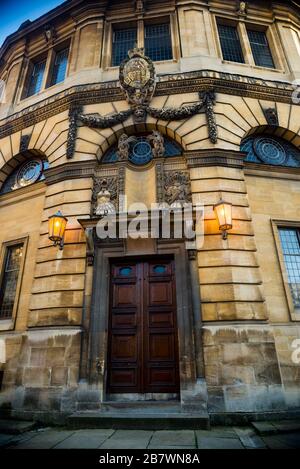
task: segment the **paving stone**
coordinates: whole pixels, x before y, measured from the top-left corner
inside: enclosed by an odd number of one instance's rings
[[[192,446],[174,446],[176,445],[170,446],[164,446],[154,445],[150,445],[146,448],[149,449],[162,449],[166,450],[170,449],[196,449],[196,445]]]
[[[265,421],[261,422],[251,422],[251,424],[257,432],[261,435],[265,435],[274,434],[278,433],[278,431],[274,425],[270,422],[266,422]]]
[[[109,429],[92,429],[88,430],[80,430],[74,433],[55,446],[54,449],[95,449],[97,448],[114,433],[115,430]]]
[[[223,427],[217,426],[219,427],[212,427],[211,430],[198,430],[197,433],[203,437],[208,436],[206,437],[227,438],[237,438],[237,435],[235,431],[232,427]]]
[[[101,445],[98,447],[101,449],[146,449],[150,441],[150,439],[153,433],[152,431],[134,430],[118,430]]]
[[[154,445],[165,446],[163,445],[170,446],[174,445],[187,446],[191,446],[195,445],[195,434],[193,430],[183,430],[173,431],[163,430],[161,431],[156,431],[153,436],[151,440],[151,446]]]
[[[255,434],[254,430],[251,428],[245,428],[235,427],[234,429],[243,445],[248,448],[263,448],[266,446],[262,438]]]
[[[275,428],[280,432],[289,432],[300,431],[300,421],[298,420],[291,420],[289,421],[273,421],[272,423]]]
[[[299,449],[300,447],[300,432],[298,433],[291,433],[282,435],[278,435],[270,436],[263,437],[264,442],[265,442],[269,449]]]
[[[8,444],[9,442],[10,441],[14,438],[13,435],[6,434],[2,434],[1,432],[0,437],[0,447],[2,447]]]
[[[0,419],[0,433],[11,434],[18,434],[23,433],[32,429],[36,425],[35,422],[31,421],[23,421],[4,419]]]
[[[197,437],[197,445],[199,449],[242,449],[244,448],[239,439],[229,438],[224,438],[204,437],[198,436],[198,431],[196,431]]]
[[[74,431],[53,430],[42,432],[37,434],[27,441],[21,442],[15,447],[18,449],[49,449],[53,447],[74,433]]]

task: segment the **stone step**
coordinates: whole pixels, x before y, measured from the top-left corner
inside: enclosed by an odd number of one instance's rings
[[[177,412],[169,413],[160,411],[158,412],[136,412],[133,408],[131,412],[126,412],[114,410],[115,411],[77,412],[71,415],[67,419],[67,426],[72,429],[85,428],[101,428],[124,429],[159,430],[160,429],[209,429],[210,427],[208,414],[204,412],[198,413]]]
[[[279,434],[293,432],[300,432],[300,420],[296,420],[266,421],[251,422],[251,424],[254,428],[258,434],[266,436],[266,435]]]
[[[13,435],[20,434],[32,430],[36,425],[36,423],[32,421],[24,421],[8,419],[0,419],[0,433],[5,434],[15,434]]]
[[[101,403],[101,411],[115,412],[130,413],[134,412],[141,413],[158,413],[162,412],[167,413],[180,413],[182,409],[181,408],[181,404],[177,401],[174,402],[170,401],[137,401],[133,402],[123,401],[105,401]]]

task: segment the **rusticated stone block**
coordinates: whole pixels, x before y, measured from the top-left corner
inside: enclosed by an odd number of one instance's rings
[[[60,366],[56,366],[51,369],[51,385],[54,386],[62,386],[66,384],[67,384],[68,372],[68,368],[66,367]]]
[[[47,348],[33,347],[35,348],[31,348],[30,359],[30,366],[43,366],[46,364]]]
[[[59,392],[55,389],[48,388],[46,389],[42,389],[39,394],[39,409],[42,410],[59,411],[60,409],[60,398],[61,400],[60,390]]]
[[[225,403],[223,389],[221,386],[209,386],[207,387],[208,393],[208,407],[209,411],[214,412],[225,412]]]
[[[60,366],[64,365],[65,347],[50,347],[52,348],[48,348],[47,352],[46,365],[51,367]]]
[[[205,378],[208,386],[217,386],[221,384],[220,377],[220,373],[219,366],[216,364],[212,365],[206,365],[205,368]]]
[[[69,369],[68,376],[68,385],[72,387],[78,386],[76,385],[78,384],[79,372],[78,367],[72,367],[72,365]]]
[[[39,398],[39,396],[41,391],[42,390],[28,387],[26,389],[25,387],[25,392],[23,404],[24,409],[29,410],[38,408]]]
[[[238,366],[224,365],[220,367],[221,373],[220,385],[221,384],[227,385],[232,384],[256,384],[256,380],[254,371],[253,367],[247,366]]]
[[[271,364],[267,362],[257,363],[255,368],[255,372],[256,380],[257,384],[276,384],[280,385],[281,383],[281,377],[278,363],[274,360],[275,361]]]
[[[24,385],[27,387],[39,387],[48,386],[50,383],[50,368],[34,367],[26,367],[24,373]]]

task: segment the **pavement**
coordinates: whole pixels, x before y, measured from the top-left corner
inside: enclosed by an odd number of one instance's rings
[[[155,431],[141,430],[89,429],[72,430],[67,428],[53,427],[38,428],[25,431],[23,427],[18,434],[6,433],[2,427],[0,435],[0,448],[5,449],[123,449],[230,449],[300,449],[300,421],[281,421],[279,422],[259,422],[242,427],[214,427],[210,430],[159,430]]]

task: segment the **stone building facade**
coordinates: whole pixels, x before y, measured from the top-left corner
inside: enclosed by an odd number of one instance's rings
[[[59,421],[76,411],[101,410],[109,403],[140,400],[177,401],[181,412],[217,416],[226,413],[259,413],[294,410],[300,407],[300,324],[300,109],[297,82],[300,78],[300,8],[297,1],[137,0],[70,0],[33,22],[25,22],[17,32],[7,38],[0,51],[0,78],[4,85],[0,108],[0,347],[0,409],[14,415]],[[204,243],[196,250],[186,249],[185,238],[98,239],[95,228],[102,215],[99,200],[117,208],[123,194],[130,203],[187,202],[204,205]],[[68,219],[62,250],[49,241],[48,218],[59,210]],[[232,228],[223,240],[213,208],[220,198],[232,204]]]

